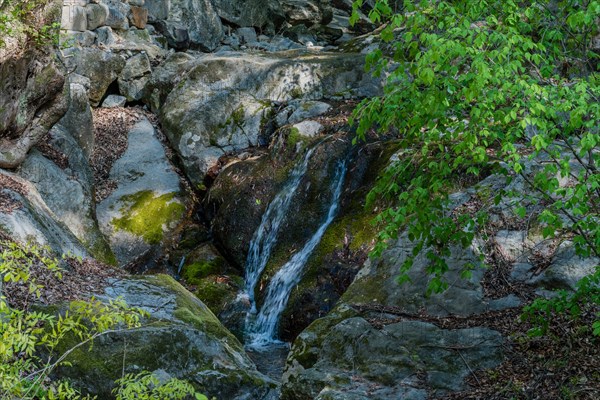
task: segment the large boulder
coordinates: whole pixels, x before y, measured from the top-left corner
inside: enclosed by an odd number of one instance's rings
[[[47,46],[36,46],[33,41],[28,39],[23,23],[32,23],[27,29],[40,29],[42,21],[46,23],[59,22],[62,3],[58,0],[53,0],[34,11],[37,18],[26,22],[13,21],[11,33],[0,38],[0,100],[0,168],[14,168],[21,164],[29,151],[65,113],[67,108],[66,96],[68,89],[65,84],[65,72],[61,62],[57,60],[49,42]],[[0,12],[10,14],[12,6],[8,4],[1,4]]]
[[[326,318],[317,321],[297,338],[289,356],[283,379],[282,399],[356,399],[365,400],[373,398],[388,399],[426,400],[430,391],[438,394],[453,390],[459,390],[464,387],[464,380],[473,370],[495,367],[501,363],[503,338],[501,334],[491,329],[478,327],[474,328],[442,329],[433,324],[419,321],[404,321],[392,323],[379,328],[373,326],[368,320],[346,307],[340,307]]]
[[[73,365],[58,367],[57,375],[71,380],[75,386],[100,398],[112,398],[111,391],[115,380],[121,377],[123,373],[136,373],[144,370],[186,380],[210,398],[231,399],[273,399],[275,383],[257,371],[255,366],[245,353],[243,347],[234,336],[225,329],[211,311],[201,302],[169,276],[154,276],[125,278],[112,281],[99,298],[103,300],[122,299],[130,306],[139,308],[148,312],[150,316],[139,329],[122,330],[98,337],[94,342],[93,347],[83,346],[76,349],[65,359]],[[71,341],[63,344],[66,350],[71,347]]]
[[[182,81],[170,92],[160,110],[160,117],[166,134],[175,150],[181,157],[186,174],[195,183],[201,183],[205,174],[223,154],[266,143],[267,130],[275,104],[298,98],[310,99],[363,97],[379,93],[381,83],[364,71],[364,58],[358,55],[346,54],[331,54],[293,53],[282,55],[264,55],[237,53],[207,55],[191,63],[184,61],[185,65],[192,67]]]
[[[180,182],[180,178],[167,158],[162,144],[159,140],[152,124],[144,118],[134,126],[128,134],[127,150],[114,164],[110,172],[110,179],[115,182],[116,188],[108,197],[100,202],[97,207],[97,215],[101,230],[107,237],[119,264],[126,264],[142,256],[147,256],[150,260],[161,248],[165,237],[176,228],[186,214],[188,201]]]
[[[0,230],[13,239],[23,242],[33,242],[50,248],[58,254],[71,254],[75,256],[88,256],[88,252],[76,237],[63,223],[59,222],[52,210],[48,207],[34,185],[15,174],[0,169]]]

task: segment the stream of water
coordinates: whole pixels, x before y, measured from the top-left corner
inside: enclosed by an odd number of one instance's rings
[[[326,219],[301,250],[294,254],[290,260],[278,271],[269,283],[264,303],[257,315],[250,313],[246,327],[247,343],[249,347],[259,348],[278,342],[275,338],[277,325],[281,314],[284,310],[292,290],[301,280],[304,266],[312,253],[321,240],[323,235],[337,214],[347,167],[345,161],[337,165],[331,188],[332,195],[331,202]],[[266,260],[260,264],[266,264]]]
[[[297,164],[292,171],[287,182],[279,193],[274,198],[263,215],[261,222],[254,235],[251,241],[245,267],[245,290],[251,305],[250,313],[256,313],[256,306],[254,298],[254,293],[255,287],[271,255],[272,249],[276,241],[279,230],[293,198],[299,185],[307,170],[309,161],[315,149],[313,148],[307,151],[301,163]]]

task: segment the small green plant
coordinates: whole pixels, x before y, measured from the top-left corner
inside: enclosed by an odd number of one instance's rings
[[[527,334],[534,337],[546,335],[550,327],[550,323],[557,314],[567,314],[573,319],[578,319],[582,314],[582,312],[590,310],[590,308],[600,306],[600,267],[595,274],[585,277],[579,281],[575,291],[560,290],[555,297],[549,299],[543,298],[538,298],[531,304],[525,307],[522,314],[521,319],[532,323],[533,327]],[[596,317],[592,323],[591,329],[594,336],[600,336],[600,313],[596,313]]]
[[[44,46],[50,44],[57,45],[59,41],[58,37],[61,26],[59,22],[51,20],[57,19],[57,12],[50,10],[48,12],[47,20],[40,16],[42,10],[46,7],[48,2],[45,0],[4,0],[0,2],[0,48],[4,47],[5,43],[5,38],[12,35],[21,34],[26,36],[28,40],[39,46]]]
[[[72,301],[63,312],[15,308],[10,305],[3,295],[0,299],[0,399],[54,399],[88,399],[66,381],[50,379],[52,373],[58,366],[69,366],[68,356],[81,346],[92,346],[95,338],[121,330],[139,327],[143,317],[147,315],[143,310],[129,308],[122,299],[105,303],[92,298],[86,301]],[[32,297],[39,298],[43,286],[34,279],[33,269],[42,267],[58,278],[62,276],[59,260],[53,257],[49,249],[29,244],[21,244],[11,241],[0,241],[0,277],[2,282],[25,285]],[[126,376],[119,382],[118,399],[183,399],[188,394],[194,395],[197,400],[206,399],[192,390],[190,385],[181,381],[173,380],[161,385],[146,373],[135,376]],[[73,337],[77,338],[77,344],[64,351],[62,343]],[[144,397],[136,396],[135,393],[145,393]]]
[[[144,372],[137,374],[128,374],[116,381],[118,386],[113,390],[117,400],[127,400],[131,399],[142,400],[180,400],[192,398],[196,400],[208,400],[207,397],[197,392],[189,383],[175,378],[171,378],[166,381],[161,381],[156,375],[149,372]]]

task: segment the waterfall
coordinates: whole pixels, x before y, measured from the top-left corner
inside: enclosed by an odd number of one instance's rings
[[[275,197],[268,207],[262,218],[261,222],[254,235],[251,241],[245,267],[245,290],[251,305],[251,312],[255,314],[256,308],[254,297],[254,293],[255,287],[270,257],[273,247],[276,242],[278,233],[282,223],[291,203],[291,201],[299,185],[307,170],[309,161],[314,150],[313,148],[307,151],[302,162],[294,167],[287,182],[282,189]]]
[[[275,275],[269,284],[265,300],[259,313],[252,319],[247,321],[246,333],[248,337],[249,346],[259,347],[276,342],[275,337],[278,320],[286,305],[292,290],[299,282],[302,276],[304,266],[321,239],[326,230],[337,214],[346,170],[346,163],[342,162],[337,166],[331,189],[333,193],[327,218],[302,249],[293,256]]]

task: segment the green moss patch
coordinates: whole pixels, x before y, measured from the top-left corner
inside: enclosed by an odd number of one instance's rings
[[[121,208],[122,217],[113,219],[112,224],[118,230],[126,231],[143,238],[148,244],[158,244],[163,240],[164,228],[174,221],[180,220],[185,211],[185,207],[181,203],[174,201],[175,193],[169,193],[156,197],[153,191],[143,191],[134,194],[122,197],[121,200],[128,205]]]
[[[193,263],[185,267],[183,271],[182,276],[187,282],[193,285],[197,285],[201,283],[202,279],[203,279],[209,276],[221,273],[223,267],[225,263],[225,259],[218,257],[211,260],[205,260]]]
[[[197,285],[197,289],[195,293],[198,298],[210,308],[213,312],[217,314],[221,312],[227,304],[233,300],[237,294],[237,290],[227,283],[219,280],[216,276],[212,276],[203,280]]]

